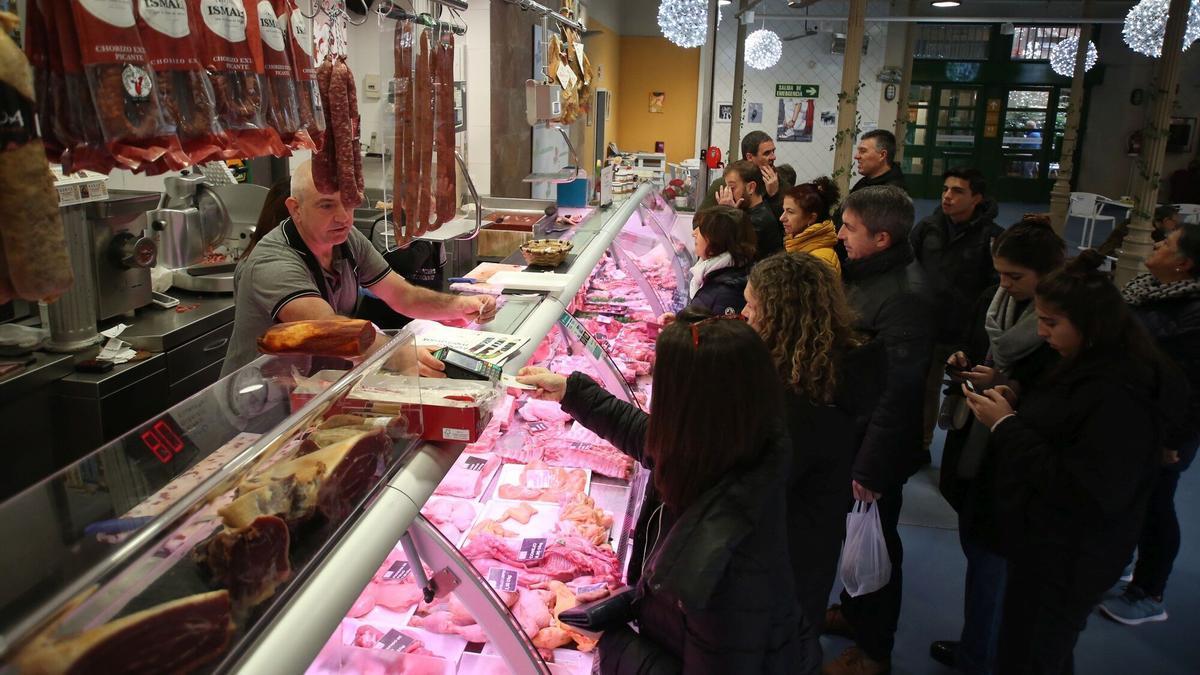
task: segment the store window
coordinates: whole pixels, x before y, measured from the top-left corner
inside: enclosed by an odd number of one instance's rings
[[[1039,176],[1041,152],[1048,130],[1052,135],[1057,129],[1056,120],[1049,120],[1050,108],[1050,89],[1025,89],[1009,91],[1004,119],[1003,149],[1004,153],[1004,174],[1009,177],[1020,178],[1035,178]],[[1051,127],[1048,122],[1055,123]]]
[[[991,32],[991,26],[984,24],[977,25],[973,24],[962,25],[952,24],[922,24],[917,27],[915,43],[914,58],[919,59],[960,61],[965,60],[986,60],[988,56],[988,49]]]
[[[1062,40],[1079,34],[1079,26],[1052,26],[1039,25],[1035,26],[1015,26],[1010,56],[1013,61],[1049,61],[1052,48]]]

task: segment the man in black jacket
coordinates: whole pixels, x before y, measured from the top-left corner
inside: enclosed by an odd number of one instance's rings
[[[852,192],[845,201],[839,239],[844,243],[849,258],[842,271],[849,298],[859,317],[858,328],[873,340],[881,341],[887,354],[883,391],[876,408],[858,434],[859,440],[852,473],[852,490],[857,500],[874,504],[878,511],[892,568],[890,581],[878,591],[853,598],[843,591],[840,605],[831,606],[826,616],[826,631],[851,635],[857,642],[823,670],[828,675],[874,675],[888,671],[900,609],[903,551],[897,528],[904,484],[921,464],[921,398],[932,342],[932,325],[929,288],[924,272],[914,259],[909,240],[914,218],[913,203],[901,189],[891,186],[875,186]]]
[[[972,168],[951,168],[945,172],[941,203],[933,212],[914,227],[910,240],[914,255],[925,271],[934,290],[939,314],[925,391],[924,446],[928,452],[937,418],[945,364],[949,356],[962,347],[970,326],[973,306],[983,291],[998,282],[991,255],[992,243],[1004,230],[993,221],[998,213],[998,205],[986,196],[986,183],[981,172]]]
[[[717,199],[719,205],[742,208],[745,212],[754,230],[756,239],[756,251],[754,263],[784,249],[784,229],[779,217],[774,214],[766,200],[765,180],[759,168],[754,163],[747,160],[731,163],[724,171],[725,187],[719,188]]]
[[[740,145],[741,156],[737,159],[750,161],[758,167],[763,176],[762,188],[764,192],[764,200],[777,220],[783,213],[783,196],[795,185],[795,170],[787,166],[788,171],[784,173],[782,165],[777,172],[775,165],[776,157],[776,144],[769,135],[761,131],[752,131],[743,138]],[[717,205],[717,194],[719,189],[725,186],[724,176],[718,176],[711,184],[704,199],[697,210],[702,210]]]
[[[896,153],[896,140],[894,134],[882,129],[876,129],[863,134],[855,151],[854,158],[862,178],[851,187],[850,193],[869,187],[885,185],[895,186],[907,192],[904,175],[900,168],[894,164]]]

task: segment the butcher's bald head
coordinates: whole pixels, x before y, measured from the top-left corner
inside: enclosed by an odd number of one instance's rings
[[[314,184],[311,161],[306,161],[295,168],[291,178],[291,194],[286,203],[293,220],[309,247],[316,253],[321,249],[329,249],[346,241],[353,223],[353,211],[342,206],[339,193],[325,194],[319,193]]]

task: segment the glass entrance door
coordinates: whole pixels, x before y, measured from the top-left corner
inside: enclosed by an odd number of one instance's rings
[[[911,195],[917,198],[936,198],[940,196],[943,172],[948,168],[965,165],[976,165],[983,118],[983,92],[981,88],[958,85],[926,85],[914,84],[910,89],[908,117],[909,121],[902,164]]]

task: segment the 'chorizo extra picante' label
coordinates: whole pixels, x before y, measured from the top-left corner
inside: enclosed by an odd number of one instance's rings
[[[34,102],[6,83],[0,80],[0,152],[15,149],[40,138],[35,125]]]

